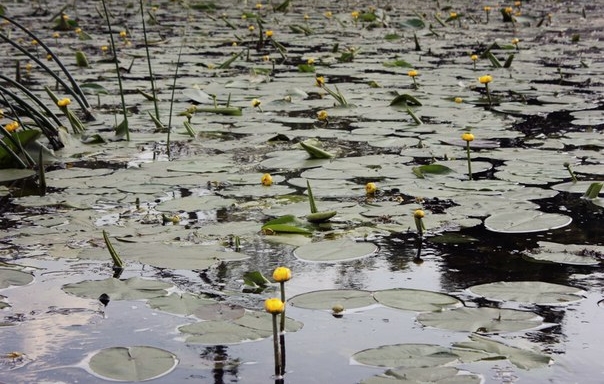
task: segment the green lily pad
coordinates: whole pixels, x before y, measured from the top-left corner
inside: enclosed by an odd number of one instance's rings
[[[36,171],[28,169],[0,169],[0,182],[6,182],[23,179],[32,176],[36,174]]]
[[[369,242],[358,242],[348,239],[341,239],[337,240],[333,240],[316,242],[301,246],[294,250],[294,255],[299,259],[307,261],[322,262],[335,262],[348,261],[363,258],[374,254],[377,250],[377,246]]]
[[[568,225],[572,222],[572,218],[561,214],[547,213],[531,210],[518,210],[516,211],[498,213],[490,216],[485,220],[484,224],[487,229],[494,232],[503,233],[525,233],[538,232],[562,228]]]
[[[28,273],[17,270],[4,268],[0,268],[0,289],[6,288],[10,286],[22,286],[31,283],[34,279],[33,275]]]
[[[492,283],[473,286],[469,288],[470,292],[476,295],[484,297],[490,300],[499,301],[510,301],[540,305],[564,305],[584,299],[580,294],[583,290],[576,288],[562,285],[536,281],[517,281],[509,282],[501,281]]]
[[[379,367],[416,368],[441,366],[458,360],[459,356],[452,352],[452,349],[432,344],[410,344],[387,345],[376,348],[367,349],[356,353],[350,358],[355,361],[361,364]]]
[[[399,309],[422,312],[427,311],[440,311],[457,307],[462,306],[462,302],[455,297],[440,293],[423,290],[409,289],[390,289],[374,292],[374,296],[377,301],[383,305]]]
[[[205,320],[232,320],[237,319],[245,315],[245,309],[241,306],[222,303],[214,303],[201,306],[194,310],[193,313],[197,318]]]
[[[131,347],[114,347],[101,350],[95,354],[90,358],[89,365],[93,373],[106,380],[136,382],[154,379],[165,375],[173,370],[178,363],[177,357],[173,354],[169,352],[158,348],[147,346],[135,346]]]
[[[543,325],[543,319],[535,313],[510,309],[486,308],[488,307],[476,308],[467,308],[466,307],[442,312],[428,312],[419,314],[417,319],[422,325],[449,330],[485,333],[506,332],[511,332],[536,328]]]
[[[147,299],[167,295],[167,290],[173,285],[160,281],[133,277],[126,280],[121,280],[114,278],[110,278],[103,280],[87,280],[77,283],[66,284],[61,288],[67,293],[77,296],[92,299],[96,299],[103,293],[108,294],[111,300],[132,300]]]
[[[233,204],[235,200],[225,198],[220,196],[208,195],[202,196],[191,196],[179,199],[169,200],[159,204],[154,208],[161,212],[175,212],[182,211],[186,212],[207,211],[227,207]]]
[[[530,369],[547,367],[553,362],[552,358],[547,355],[531,350],[514,347],[480,335],[472,334],[469,338],[473,341],[453,343],[454,351],[458,349],[482,351],[495,354],[506,357],[513,364],[517,367],[523,369]]]
[[[339,305],[343,306],[345,310],[366,307],[375,304],[376,301],[370,292],[359,290],[321,290],[306,293],[295,296],[289,299],[287,302],[293,306],[309,309],[324,310],[331,310],[335,305]]]
[[[263,225],[261,229],[266,234],[288,233],[293,234],[299,234],[308,235],[312,234],[312,227],[306,222],[300,220],[293,215],[285,215],[272,220],[271,220]]]
[[[175,314],[184,315],[191,315],[199,308],[211,304],[216,304],[215,300],[202,296],[188,293],[180,294],[173,293],[167,296],[161,296],[152,298],[148,301],[148,305],[152,308]]]
[[[524,257],[532,261],[563,264],[570,265],[599,265],[604,258],[604,247],[600,246],[569,244],[563,244],[543,241],[538,243],[539,247],[536,249],[529,250],[523,253]]]
[[[484,381],[479,375],[463,372],[456,368],[452,367],[439,367],[415,368],[391,369],[387,370],[384,374],[375,376],[361,381],[361,384],[401,384],[405,383],[410,384],[426,384],[430,383],[441,384],[479,384]]]

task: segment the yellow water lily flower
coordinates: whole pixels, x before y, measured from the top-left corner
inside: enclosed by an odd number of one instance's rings
[[[126,38],[127,36],[127,32],[125,30],[121,30],[123,31],[120,31],[119,36],[122,38]]]
[[[60,33],[58,32],[54,32],[52,36],[53,38],[58,39],[60,37]]]
[[[320,87],[324,85],[325,81],[325,78],[322,76],[318,76],[314,79],[316,80],[316,85]]]
[[[262,175],[261,180],[261,184],[265,186],[271,186],[273,182],[272,176],[268,173],[266,173]]]
[[[80,34],[82,31],[82,29],[80,28],[76,28],[75,31],[76,34]]]
[[[5,130],[9,132],[13,132],[17,130],[19,127],[20,126],[18,122],[17,121],[13,121],[9,123],[8,123],[4,126]]]
[[[462,140],[469,142],[474,140],[474,135],[472,133],[466,132],[461,135]]]
[[[378,189],[377,185],[376,184],[372,182],[368,182],[365,186],[365,190],[367,195],[371,195],[375,193]]]
[[[360,13],[359,11],[354,11],[352,12],[351,13],[351,17],[355,20],[359,19]]]
[[[266,32],[265,30],[265,34],[266,38],[271,38],[273,36],[274,32],[271,30],[267,30]]]
[[[493,79],[491,75],[485,75],[478,78],[478,79],[481,84],[487,84],[491,82],[492,82]]]
[[[472,61],[475,61],[473,62],[477,61],[479,57],[477,56],[479,55],[474,54],[473,53],[470,57]]]
[[[307,61],[307,65],[314,65],[315,61],[315,59],[313,58],[308,58]]]
[[[423,210],[419,209],[418,209],[414,211],[414,218],[419,219],[424,218],[425,216],[425,212]]]
[[[65,107],[71,104],[71,100],[68,98],[64,98],[57,101],[57,106],[61,107]]]
[[[285,282],[291,279],[292,275],[291,271],[289,268],[285,267],[279,267],[274,270],[273,274],[273,278],[275,281],[280,283]]]
[[[310,18],[308,14],[304,14],[303,18],[304,18],[305,21],[308,21]]]
[[[491,11],[491,7],[489,6],[485,6],[484,5],[483,10],[488,13],[489,12]]]
[[[264,55],[262,59],[264,60],[262,61],[268,62],[266,61],[270,61],[270,56],[268,55]]]
[[[282,313],[284,311],[285,307],[284,303],[282,302],[280,298],[270,298],[265,300],[265,304],[264,305],[266,312],[267,312],[274,315]]]
[[[262,3],[258,2],[260,3],[256,3],[255,7],[257,8],[255,9],[261,9],[263,7]]]
[[[317,112],[317,119],[321,121],[327,121],[328,119],[328,115],[327,111],[323,110],[321,110]]]
[[[104,45],[102,46],[101,47],[101,51],[103,52],[107,52],[109,50],[108,46]]]
[[[330,18],[331,18],[333,14],[332,13],[331,11],[328,11],[324,13],[324,16],[329,19]]]
[[[252,25],[251,24],[248,28],[249,31],[251,32],[255,30],[255,27]]]
[[[253,99],[251,102],[251,105],[254,107],[259,107],[261,104],[261,100],[257,99]]]
[[[454,103],[458,103],[458,104],[463,102],[463,99],[460,97],[455,97],[454,101],[456,102]]]
[[[416,70],[412,70],[408,71],[408,76],[410,77],[414,77],[418,76],[418,71]]]
[[[455,12],[450,12],[450,15],[449,15],[451,19],[456,19],[458,16],[459,15]]]

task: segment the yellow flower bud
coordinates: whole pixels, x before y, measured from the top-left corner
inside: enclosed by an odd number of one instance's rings
[[[366,184],[365,187],[366,194],[371,195],[375,193],[378,189],[377,185],[375,183],[371,182],[370,182]]]
[[[68,98],[64,98],[57,101],[57,106],[61,107],[65,107],[71,104],[71,100]]]
[[[318,76],[314,79],[316,80],[316,85],[320,87],[324,85],[325,81],[325,78],[322,76]]]
[[[120,31],[119,36],[122,38],[126,38],[127,36],[127,32],[125,30],[121,30],[123,31]]]
[[[452,19],[456,19],[458,16],[459,15],[455,12],[450,12],[450,18]]]
[[[317,116],[318,120],[323,121],[327,121],[328,117],[328,115],[327,111],[323,110],[321,110],[317,112]]]
[[[273,275],[273,279],[277,282],[282,283],[280,282],[285,282],[291,279],[292,275],[291,271],[289,268],[285,267],[279,267],[274,270]]]
[[[485,12],[487,12],[491,11],[491,7],[489,6],[484,6],[484,8],[483,8]]]
[[[417,209],[414,213],[414,218],[419,219],[423,218],[425,216],[425,212],[423,210],[419,209]]]
[[[265,305],[264,305],[266,312],[267,312],[274,315],[282,313],[284,311],[285,307],[284,303],[282,302],[280,298],[270,298],[265,300]]]
[[[466,132],[461,135],[462,140],[469,142],[474,140],[474,135],[472,133]]]
[[[412,70],[408,71],[408,76],[410,77],[414,77],[418,76],[418,71],[416,70]]]
[[[251,105],[254,107],[257,107],[261,105],[261,101],[258,99],[254,99],[251,101]]]
[[[266,38],[271,38],[273,36],[273,32],[272,30],[269,30],[265,31],[265,34]]]
[[[255,30],[255,27],[252,25],[251,24],[248,28],[249,31],[251,32]]]
[[[313,58],[308,58],[307,60],[307,64],[310,65],[314,65],[315,61],[315,59]]]
[[[265,173],[261,178],[261,184],[265,186],[271,186],[273,182],[272,176],[268,173]]]
[[[478,60],[479,56],[478,58],[478,55],[474,54],[473,53],[470,57],[472,61],[474,61]]]
[[[328,11],[324,13],[324,16],[327,18],[331,18],[332,16],[332,12],[330,11]]]
[[[512,39],[511,43],[514,45],[516,45],[521,41],[517,38],[513,38],[515,39]]]
[[[493,80],[491,75],[485,75],[478,78],[478,79],[481,84],[487,84],[491,82]]]
[[[456,102],[454,103],[462,103],[463,101],[464,100],[460,97],[455,97],[454,101]]]
[[[19,127],[20,126],[18,122],[17,121],[13,121],[11,122],[6,124],[4,128],[5,128],[5,130],[9,132],[13,132],[17,130]]]
[[[351,17],[355,20],[359,19],[360,13],[359,11],[354,11],[352,12],[351,13]]]

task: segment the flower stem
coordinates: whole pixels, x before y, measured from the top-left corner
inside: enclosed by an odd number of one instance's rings
[[[469,180],[472,180],[472,175],[471,160],[470,147],[470,143],[468,140],[466,143],[466,147],[468,166],[468,174]]]
[[[281,378],[282,371],[281,364],[281,359],[279,342],[278,333],[277,318],[277,314],[273,314],[273,338],[274,350],[275,372],[275,378],[277,379]]]
[[[489,88],[488,83],[485,83],[485,87],[487,95],[489,106],[492,106],[492,101]],[[469,144],[468,145],[469,147]]]

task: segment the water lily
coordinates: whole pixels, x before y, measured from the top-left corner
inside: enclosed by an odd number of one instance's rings
[[[320,121],[327,122],[328,120],[328,115],[327,111],[323,110],[321,110],[317,112],[317,119]]]
[[[485,11],[486,17],[486,23],[490,22],[489,21],[489,14],[491,10],[491,7],[489,6],[484,6],[483,9]]]
[[[251,102],[252,107],[257,108],[260,112],[264,112],[263,111],[261,107],[261,100],[254,98]]]
[[[127,37],[127,31],[123,30],[119,32],[119,36],[124,39]]]
[[[519,50],[518,43],[519,45],[520,40],[517,38],[513,38],[511,42],[516,48],[516,50]]]
[[[356,21],[359,17],[360,16],[360,12],[358,11],[354,11],[350,13],[352,14],[351,15],[352,19]]]
[[[4,126],[4,129],[9,132],[13,132],[17,130],[19,127],[20,126],[18,122],[17,121],[13,121],[8,123]]]
[[[271,186],[273,182],[272,176],[268,173],[266,173],[262,175],[261,180],[261,184],[265,186]]]
[[[277,282],[282,283],[287,281],[291,279],[292,275],[292,273],[290,269],[286,267],[277,267],[273,272],[273,279]]]
[[[317,76],[316,78],[315,76],[316,84],[317,86],[322,87],[325,83],[325,78],[322,76]]]
[[[257,2],[255,6],[256,8],[257,9],[261,9],[263,6],[263,4],[259,2],[258,3]]]
[[[470,151],[470,142],[474,140],[474,136],[473,134],[469,132],[464,132],[461,137],[466,143],[466,148],[468,167],[468,174],[469,180],[472,180],[471,158]]]
[[[57,106],[60,107],[65,107],[71,104],[71,100],[68,98],[64,98],[57,101]]]
[[[253,25],[249,25],[248,28],[249,31],[252,32],[255,30],[255,26]]]
[[[473,63],[473,70],[476,70],[476,63],[479,58],[479,56],[475,54],[472,54],[470,57]]]
[[[425,217],[425,213],[422,209],[418,209],[416,210],[415,210],[413,215],[416,228],[420,237],[421,238],[425,229],[425,226],[423,222],[423,218]]]
[[[285,303],[281,299],[277,298],[270,298],[265,300],[264,307],[266,311],[272,315],[273,335],[274,356],[275,368],[275,376],[280,378],[283,373],[283,367],[282,362],[284,353],[284,349],[280,347],[278,331],[277,324],[277,315],[282,314],[285,309]]]
[[[455,97],[454,101],[459,104],[463,102],[463,99],[460,97]]]
[[[413,70],[409,70],[407,74],[408,74],[408,76],[412,78],[414,86],[417,90],[418,86],[418,85],[416,81],[416,78],[419,74],[417,70],[411,69]]]
[[[282,313],[284,310],[285,306],[283,302],[280,298],[270,298],[265,300],[264,309],[265,307],[266,312],[275,315]]]
[[[331,11],[326,11],[324,14],[325,17],[329,19],[331,18],[333,14],[332,13]]]
[[[271,38],[273,36],[274,32],[272,30],[269,30],[265,31],[265,37],[267,38]]]
[[[489,104],[490,105],[492,105],[492,101],[488,84],[491,82],[492,82],[493,79],[491,75],[484,75],[480,77],[479,76],[478,80],[480,83],[485,85],[485,87]]]
[[[365,186],[365,190],[367,195],[371,195],[375,194],[378,189],[377,185],[376,184],[372,182],[368,182]]]

